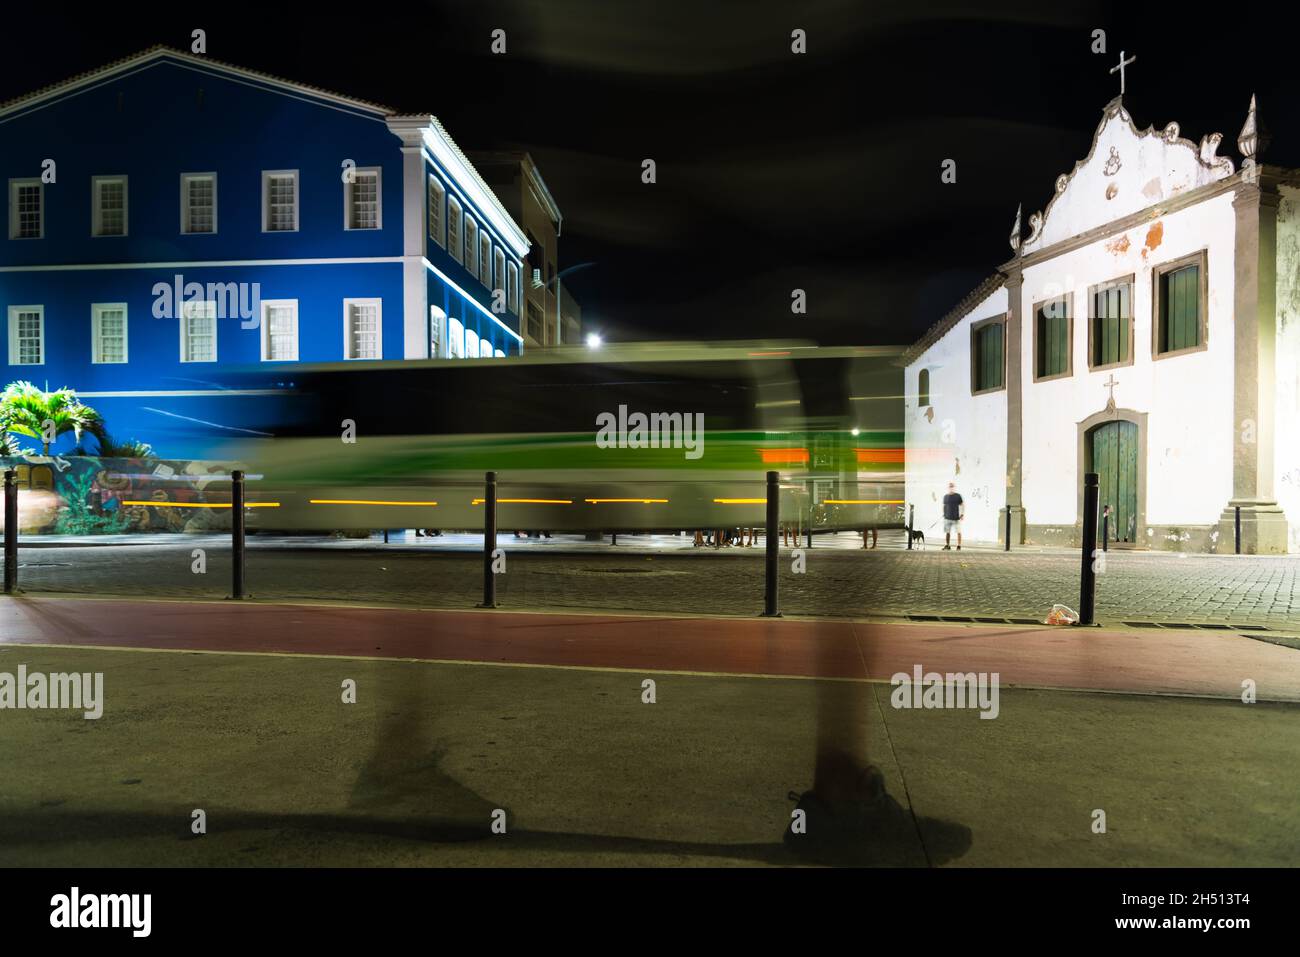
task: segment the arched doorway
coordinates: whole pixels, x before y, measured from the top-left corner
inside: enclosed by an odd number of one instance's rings
[[[1111,540],[1132,543],[1136,541],[1139,522],[1138,505],[1140,444],[1138,425],[1130,420],[1116,419],[1093,426],[1085,435],[1085,471],[1097,471],[1099,478],[1099,533],[1101,524],[1100,516],[1108,504],[1111,510],[1110,531]]]

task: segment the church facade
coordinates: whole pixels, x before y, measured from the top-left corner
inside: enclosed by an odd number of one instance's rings
[[[1191,142],[1175,124],[1140,131],[1118,97],[1107,105],[1087,156],[1055,181],[1055,193],[1044,209],[1028,217],[1026,234],[1018,211],[1010,241],[1014,255],[904,354],[908,500],[921,530],[939,520],[941,499],[951,481],[966,500],[965,536],[970,540],[1020,543],[1077,544],[1081,540],[1084,473],[1097,471],[1112,541],[1143,548],[1233,553],[1239,517],[1242,553],[1300,552],[1300,190],[1300,172],[1262,164],[1257,157],[1265,145],[1253,99],[1238,142],[1242,163],[1218,154],[1219,133]]]

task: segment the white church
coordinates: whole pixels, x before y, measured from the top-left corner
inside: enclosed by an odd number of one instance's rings
[[[1098,472],[1101,503],[1110,506],[1110,540],[1138,548],[1232,553],[1239,515],[1242,553],[1300,552],[1300,172],[1259,163],[1266,142],[1252,98],[1238,142],[1242,163],[1217,154],[1221,134],[1205,135],[1198,144],[1182,137],[1177,123],[1139,130],[1124,107],[1121,95],[1107,105],[1087,156],[1055,181],[1054,195],[1023,231],[1018,211],[1010,240],[1013,256],[904,353],[907,501],[915,506],[917,529],[937,524],[947,484],[953,481],[966,502],[965,537],[973,541],[1000,541],[1009,511],[1011,543],[1076,544],[1081,540],[1083,473]]]

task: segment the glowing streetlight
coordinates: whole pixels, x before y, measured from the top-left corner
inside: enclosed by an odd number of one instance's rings
[[[597,333],[593,332],[587,334],[585,341],[588,348],[593,349],[599,349],[603,342],[603,338]]]

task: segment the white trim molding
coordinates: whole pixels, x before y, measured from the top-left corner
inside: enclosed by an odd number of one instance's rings
[[[355,257],[288,259],[238,260],[206,260],[163,262],[73,264],[61,265],[44,265],[0,267],[0,273],[61,271],[79,271],[133,269],[167,269],[190,268],[318,265],[401,263],[404,257],[398,256],[382,257]]]
[[[522,345],[523,339],[521,335],[513,330],[497,316],[472,297],[453,280],[435,266],[432,262],[425,260],[425,266],[451,288],[455,291],[467,302],[494,322],[518,342]]]

